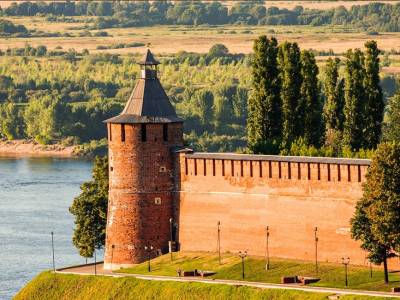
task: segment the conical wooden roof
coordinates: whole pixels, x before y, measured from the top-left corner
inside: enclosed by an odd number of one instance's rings
[[[147,78],[143,77],[138,80],[128,101],[124,109],[121,114],[105,121],[108,123],[160,123],[183,122],[177,116],[174,108],[170,102],[160,82],[156,76]],[[158,64],[151,52],[148,50],[143,61],[140,62],[141,65],[153,65]]]

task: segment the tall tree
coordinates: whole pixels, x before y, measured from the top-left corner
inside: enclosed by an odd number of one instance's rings
[[[101,248],[105,243],[105,236],[108,194],[108,157],[95,157],[92,175],[92,180],[84,183],[81,186],[81,194],[75,198],[72,205],[69,210],[75,217],[75,224],[76,226],[74,230],[73,243],[78,250],[81,256],[86,257],[92,257],[95,249]]]
[[[355,214],[351,221],[351,232],[354,239],[361,241],[361,248],[369,252],[368,257],[371,262],[384,265],[384,278],[386,283],[388,283],[388,274],[387,259],[394,256],[400,246],[400,143],[393,142],[391,143],[383,143],[379,145],[370,165],[363,188],[363,195],[357,204]]]
[[[281,109],[279,93],[280,91],[280,84],[278,75],[277,60],[278,44],[275,38],[268,39],[266,36],[260,36],[254,43],[253,49],[254,51],[254,56],[252,64],[252,70],[253,80],[252,85],[253,89],[248,101],[248,118],[247,123],[248,145],[250,150],[256,153],[265,152],[265,144],[279,140],[281,133]]]
[[[326,74],[326,79],[324,83],[325,93],[326,98],[324,108],[324,119],[326,131],[332,129],[341,131],[343,128],[343,122],[344,118],[343,109],[344,105],[343,90],[343,82],[339,78],[339,69],[340,59],[338,58],[333,59],[329,58],[327,62],[325,74]]]
[[[337,154],[341,149],[341,145],[344,117],[344,80],[339,78],[339,70],[340,58],[331,59],[330,57],[327,62],[325,74],[327,75],[324,83],[325,95],[325,102],[323,110],[323,118],[325,125],[325,144],[333,149]]]
[[[302,136],[305,128],[299,122],[300,120],[304,120],[304,109],[299,104],[301,84],[302,80],[301,75],[300,50],[297,43],[293,43],[285,42],[279,46],[278,57],[279,76],[281,81],[281,90],[280,94],[282,105],[282,146],[287,149],[289,148],[291,143],[298,137]]]
[[[383,114],[385,104],[384,103],[382,91],[380,84],[379,69],[379,58],[380,50],[378,49],[376,41],[369,41],[365,43],[366,52],[365,50],[365,78],[364,83],[366,100],[365,115],[366,120],[365,131],[365,148],[376,148],[380,140],[382,128]]]
[[[357,150],[363,147],[365,139],[364,136],[365,121],[364,117],[365,105],[365,100],[364,81],[365,77],[364,56],[360,49],[348,50],[346,54],[345,75],[345,102],[344,113],[345,117],[343,135],[343,141],[345,146],[349,147],[353,150]]]
[[[383,136],[385,141],[393,141],[400,142],[400,90],[396,95],[389,99],[387,111],[385,116],[384,129],[384,136]]]
[[[298,117],[297,124],[301,124],[304,128],[304,139],[306,144],[318,147],[321,143],[322,127],[322,106],[320,94],[320,89],[318,79],[318,72],[319,72],[314,55],[311,51],[303,50],[301,53],[301,74],[302,80],[300,92],[300,100],[298,106]]]

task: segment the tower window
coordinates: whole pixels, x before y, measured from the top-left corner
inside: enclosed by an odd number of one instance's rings
[[[141,127],[141,138],[142,142],[146,142],[147,138],[146,125],[147,124],[142,124]]]
[[[121,124],[121,141],[124,142],[125,142],[125,124]]]
[[[168,141],[168,124],[163,124],[163,141]]]
[[[110,122],[109,127],[109,141],[112,141],[112,125]]]

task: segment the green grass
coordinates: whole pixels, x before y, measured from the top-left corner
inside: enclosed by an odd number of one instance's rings
[[[311,285],[316,286],[345,288],[344,278],[345,278],[343,265],[331,263],[319,263],[319,272],[317,276],[315,273],[315,264],[311,262],[273,258],[272,257],[269,271],[265,271],[265,259],[254,257],[248,257],[245,262],[245,280],[250,281],[273,283],[280,283],[281,276],[316,276],[322,280]],[[220,266],[216,254],[198,252],[194,253],[187,253],[175,253],[173,262],[171,263],[169,255],[165,255],[152,260],[151,262],[153,275],[160,275],[177,276],[176,269],[189,270],[196,269],[218,271],[212,278],[242,280],[241,275],[241,262],[239,257],[231,254],[223,254],[222,263]],[[396,273],[390,273],[390,284],[386,285],[383,280],[383,271],[379,269],[373,269],[371,279],[369,267],[350,266],[348,269],[348,278],[349,284],[348,288],[352,289],[356,289],[380,291],[389,291],[392,287],[400,285],[400,276]],[[132,268],[120,270],[117,272],[144,274],[149,274],[146,262]]]
[[[43,272],[34,279],[27,285],[15,296],[15,300],[27,299],[38,300],[46,299],[47,300],[58,299],[72,300],[77,299],[81,300],[124,299],[139,299],[143,300],[150,299],[158,299],[162,300],[167,299],[176,300],[183,299],[218,299],[256,299],[287,300],[294,299],[299,300],[308,299],[313,300],[326,299],[329,294],[282,290],[274,290],[258,289],[249,287],[194,283],[166,282],[140,280],[132,278],[115,278],[99,276],[86,276],[62,274],[53,274],[49,272]],[[379,299],[374,297],[348,296],[339,298],[342,299]]]

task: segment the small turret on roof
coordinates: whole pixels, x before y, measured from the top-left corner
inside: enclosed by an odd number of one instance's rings
[[[151,49],[147,49],[147,50],[144,56],[140,62],[139,60],[139,64],[142,65],[156,65],[160,64],[159,61],[156,60],[150,50]]]
[[[131,123],[168,123],[183,122],[176,114],[175,110],[170,101],[157,77],[157,66],[159,63],[154,57],[150,50],[148,49],[143,59],[139,63],[142,67],[140,80],[139,78],[128,101],[124,109],[121,114],[105,121],[108,123],[123,123],[127,124]]]

